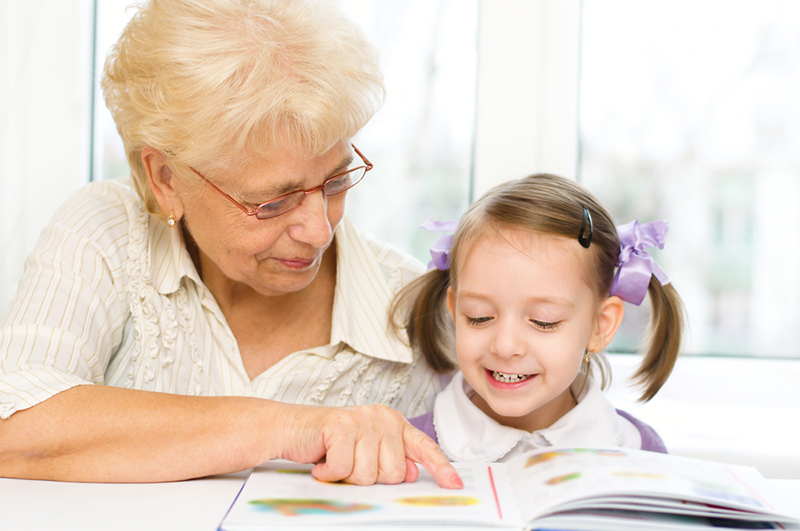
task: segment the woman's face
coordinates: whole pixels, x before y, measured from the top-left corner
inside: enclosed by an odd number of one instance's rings
[[[306,195],[302,203],[293,210],[277,217],[263,220],[248,215],[205,182],[189,182],[193,178],[202,181],[200,177],[187,174],[175,186],[183,208],[183,219],[199,250],[202,277],[205,282],[229,282],[232,288],[241,283],[264,295],[271,296],[298,291],[309,285],[319,270],[323,255],[332,243],[334,230],[343,217],[346,192],[328,197],[319,191]],[[307,190],[319,186],[329,177],[344,170],[356,156],[347,140],[342,140],[326,153],[311,159],[298,158],[291,150],[281,150],[269,158],[248,160],[243,169],[235,174],[207,174],[198,168],[212,182],[250,210],[265,202],[296,190]]]

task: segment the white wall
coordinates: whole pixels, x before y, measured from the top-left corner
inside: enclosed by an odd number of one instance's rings
[[[67,196],[88,180],[89,154],[89,121],[91,37],[91,8],[89,0],[2,0],[0,6],[0,133],[0,316],[4,313],[21,276],[24,258],[31,250],[41,230]]]

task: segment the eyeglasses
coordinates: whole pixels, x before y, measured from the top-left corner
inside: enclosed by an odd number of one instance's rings
[[[200,177],[214,189],[238,207],[247,215],[263,220],[273,218],[289,212],[299,206],[307,195],[321,190],[326,197],[342,193],[359,183],[368,171],[375,167],[355,146],[351,144],[355,152],[363,160],[363,165],[354,167],[330,177],[319,186],[308,190],[298,190],[268,201],[251,210],[234,199],[195,169],[190,167],[192,171]]]

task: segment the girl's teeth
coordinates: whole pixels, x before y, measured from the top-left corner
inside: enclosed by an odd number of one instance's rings
[[[505,383],[515,383],[523,381],[529,378],[531,375],[515,374],[507,374],[496,371],[491,371],[493,378],[497,381]]]

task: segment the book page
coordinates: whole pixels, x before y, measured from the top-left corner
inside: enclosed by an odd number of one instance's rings
[[[702,504],[736,509],[732,512],[750,511],[762,515],[772,515],[779,512],[759,491],[758,487],[763,481],[754,469],[644,451],[620,448],[597,449],[569,448],[565,449],[547,449],[516,457],[507,463],[507,469],[523,518],[530,520],[558,510],[598,507],[597,501],[606,497],[614,498],[617,505],[627,499],[633,504],[639,503],[660,504],[663,499],[699,502],[697,510],[702,511]]]
[[[312,466],[280,461],[268,463],[254,469],[220,528],[224,531],[237,531],[263,529],[273,526],[299,528],[329,526],[345,526],[351,528],[360,524],[383,525],[415,524],[469,526],[522,526],[515,508],[508,478],[502,465],[497,469],[486,464],[454,464],[465,484],[461,490],[442,489],[423,468],[416,482],[393,485],[358,486],[341,483],[325,483],[314,479],[310,472]]]

